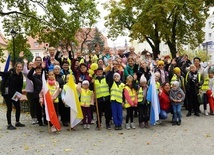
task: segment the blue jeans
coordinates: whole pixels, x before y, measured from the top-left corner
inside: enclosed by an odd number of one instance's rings
[[[166,110],[168,111],[162,110],[161,109],[159,115],[160,119],[167,119],[168,115],[168,112],[169,114],[172,110],[170,107],[170,109]]]
[[[172,105],[174,117],[173,121],[181,121],[181,104],[175,104],[177,105]]]
[[[122,116],[123,118],[122,113],[122,104],[115,101],[111,101],[111,106],[113,119],[115,126],[121,126],[122,124]]]

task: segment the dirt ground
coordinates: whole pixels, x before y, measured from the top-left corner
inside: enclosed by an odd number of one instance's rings
[[[56,155],[60,154],[79,155],[137,155],[141,154],[152,155],[178,154],[199,155],[210,155],[214,154],[214,116],[206,116],[202,114],[198,117],[193,115],[190,117],[186,117],[186,111],[182,110],[182,122],[181,126],[171,126],[171,113],[167,120],[162,121],[162,124],[154,126],[150,126],[149,129],[142,129],[137,126],[137,118],[133,119],[136,125],[136,129],[127,130],[123,128],[123,130],[117,131],[113,129],[109,131],[103,127],[100,131],[95,131],[95,125],[92,125],[90,130],[84,130],[79,124],[76,131],[69,131],[67,127],[62,127],[62,131],[58,133],[48,133],[47,126],[41,127],[38,125],[32,125],[29,113],[21,113],[21,122],[25,124],[26,127],[11,131],[6,129],[6,108],[0,103],[0,143],[1,145],[0,154],[4,155],[7,154],[23,155],[27,154]],[[15,122],[15,117],[13,111],[13,122]]]

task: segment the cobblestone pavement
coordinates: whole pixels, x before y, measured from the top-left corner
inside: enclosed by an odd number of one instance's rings
[[[58,133],[48,133],[47,126],[41,127],[37,125],[32,125],[29,113],[21,113],[21,122],[27,126],[13,131],[6,130],[6,106],[0,103],[0,143],[1,147],[0,151],[0,155],[26,155],[24,154],[30,155],[34,154],[49,155],[67,154],[76,155],[101,155],[127,155],[150,154],[154,155],[156,154],[160,155],[171,154],[198,154],[211,155],[214,151],[214,116],[205,116],[201,114],[201,117],[192,116],[187,118],[185,115],[187,111],[183,111],[183,118],[181,126],[171,126],[170,119],[163,121],[161,125],[153,126],[148,129],[142,129],[138,128],[130,130],[129,131],[124,129],[120,131],[111,130],[109,131],[102,127],[101,131],[95,131],[95,125],[92,125],[91,130],[84,130],[79,124],[76,131],[69,131],[67,127],[62,127],[62,131]],[[15,121],[13,110],[12,121]],[[135,122],[137,122],[137,118],[135,118]]]

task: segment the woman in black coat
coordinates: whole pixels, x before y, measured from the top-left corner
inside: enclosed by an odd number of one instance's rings
[[[20,123],[20,114],[21,110],[19,96],[17,101],[13,100],[12,98],[16,92],[22,93],[23,81],[23,76],[22,72],[23,66],[22,68],[22,63],[18,62],[19,63],[16,63],[14,68],[7,72],[0,72],[0,76],[3,78],[1,87],[2,95],[6,103],[7,107],[7,115],[6,113],[8,125],[7,128],[8,130],[12,130],[16,129],[16,127],[23,127],[26,125]],[[16,112],[15,117],[16,119],[15,128],[12,124],[11,121],[12,104],[13,104],[16,110]]]

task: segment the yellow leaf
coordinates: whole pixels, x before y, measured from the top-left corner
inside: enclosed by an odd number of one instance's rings
[[[70,149],[64,149],[65,152],[70,152],[72,150]]]

